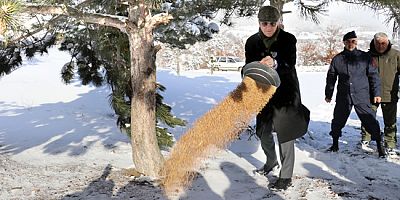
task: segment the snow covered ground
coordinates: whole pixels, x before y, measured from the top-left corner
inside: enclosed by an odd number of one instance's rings
[[[107,87],[96,88],[89,86],[81,86],[77,80],[71,85],[64,85],[59,78],[60,69],[63,62],[68,60],[67,55],[53,49],[50,54],[30,61],[24,66],[11,74],[0,79],[0,159],[0,199],[164,199],[160,189],[145,181],[135,181],[122,170],[132,166],[131,151],[128,137],[120,132],[115,124],[115,119],[109,106],[107,96],[110,92]],[[254,174],[253,170],[263,165],[266,158],[259,147],[259,141],[253,138],[248,142],[248,135],[244,134],[227,149],[215,155],[211,155],[199,171],[200,175],[181,199],[322,199],[398,199],[397,192],[400,188],[400,162],[398,157],[379,160],[376,152],[366,153],[360,151],[357,145],[360,137],[358,128],[360,124],[356,116],[353,112],[340,142],[340,153],[325,153],[331,141],[328,135],[334,104],[324,103],[324,88],[325,72],[299,72],[303,101],[311,111],[310,133],[296,142],[296,157],[294,186],[283,192],[270,191],[267,184],[276,179],[277,171],[267,177]],[[173,107],[174,114],[189,121],[188,128],[193,121],[209,110],[238,85],[241,80],[239,72],[215,72],[211,75],[207,70],[182,72],[180,76],[169,70],[158,70],[158,81],[166,86],[165,101]],[[173,130],[177,138],[186,131],[186,127]],[[382,115],[378,112],[378,118],[382,123]]]
[[[115,118],[108,102],[109,87],[82,86],[77,79],[70,85],[65,85],[61,82],[60,69],[69,59],[67,54],[52,49],[47,55],[30,60],[22,67],[9,75],[0,78],[0,199],[165,199],[160,188],[154,185],[146,179],[134,180],[124,169],[132,167],[131,150],[128,137],[120,132],[115,122]],[[332,140],[328,134],[333,111],[334,103],[327,104],[324,100],[325,70],[307,68],[298,66],[303,103],[311,110],[311,120],[309,133],[296,141],[296,159],[293,186],[285,191],[272,191],[268,189],[268,184],[276,179],[277,171],[266,177],[254,174],[253,170],[263,165],[265,157],[260,148],[259,141],[244,134],[227,149],[209,157],[199,171],[199,175],[184,195],[180,199],[216,200],[223,199],[235,200],[276,199],[399,199],[400,179],[400,158],[395,156],[379,160],[373,143],[371,152],[363,152],[358,145],[360,138],[359,129],[360,123],[355,113],[352,113],[340,141],[340,153],[325,153]],[[179,76],[173,71],[159,70],[157,76],[158,81],[168,88],[164,94],[165,101],[173,107],[174,114],[188,121],[188,127],[176,127],[173,131],[177,139],[190,127],[192,123],[220,101],[237,86],[241,79],[238,72],[215,72],[211,75],[207,70],[181,72]],[[343,32],[360,26],[370,38],[374,33],[383,29],[373,18],[367,24],[373,26],[358,25],[368,20],[354,21]],[[299,20],[291,22],[298,17],[293,14],[293,19],[288,17],[285,24],[287,29],[298,35],[311,25],[297,24]],[[352,14],[361,19],[366,13],[349,12],[348,8],[338,14],[341,17]],[[257,24],[237,22],[251,26],[236,29],[238,35],[240,30],[257,31]],[[382,113],[378,111],[378,120],[382,123]]]

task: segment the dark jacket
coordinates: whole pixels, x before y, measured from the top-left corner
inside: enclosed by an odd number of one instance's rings
[[[281,143],[300,137],[306,133],[309,121],[309,111],[301,102],[300,92],[298,79],[295,67],[296,61],[296,40],[295,36],[281,29],[278,34],[277,39],[271,46],[269,52],[263,42],[262,38],[264,37],[261,32],[256,33],[248,38],[245,45],[246,64],[255,61],[259,61],[268,55],[274,58],[277,62],[277,71],[281,80],[281,84],[272,98],[257,117],[265,118],[263,120],[273,120],[275,130],[278,134],[278,138]]]
[[[380,80],[378,74],[378,68],[372,64],[372,59],[369,54],[363,51],[357,49],[350,51],[346,50],[341,52],[332,59],[331,64],[327,73],[325,93],[325,98],[332,99],[335,84],[338,76],[338,79],[336,101],[355,104],[362,104],[360,103],[370,104],[370,96],[375,97],[380,96]]]
[[[378,53],[375,48],[374,41],[373,39],[370,44],[370,48],[369,53],[373,58],[373,63],[378,66],[379,74],[381,81],[381,94],[382,102],[397,102],[399,97],[398,98],[399,86],[399,80],[398,76],[400,72],[400,54],[399,50],[393,48],[390,42],[388,48],[384,53]]]

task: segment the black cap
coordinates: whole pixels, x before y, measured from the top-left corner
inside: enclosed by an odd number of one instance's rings
[[[258,16],[259,21],[264,22],[278,22],[281,16],[280,17],[280,13],[277,8],[276,8],[272,6],[264,6],[259,9]]]
[[[345,41],[352,38],[357,38],[355,31],[353,31],[346,33],[343,37],[343,41]]]

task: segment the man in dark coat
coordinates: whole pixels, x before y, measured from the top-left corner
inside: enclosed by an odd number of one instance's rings
[[[357,37],[354,31],[344,34],[343,41],[345,46],[344,50],[334,57],[327,73],[325,93],[325,101],[329,103],[332,98],[335,84],[338,76],[339,78],[337,88],[336,103],[332,121],[330,134],[333,139],[333,145],[327,150],[335,152],[339,151],[338,140],[342,134],[341,130],[345,125],[353,106],[359,118],[364,125],[367,131],[371,133],[372,139],[376,141],[378,152],[380,157],[385,157],[385,152],[383,148],[380,132],[379,122],[375,118],[375,112],[372,110],[370,100],[370,94],[372,95],[374,103],[378,103],[381,101],[380,92],[380,81],[377,66],[372,65],[372,59],[368,53],[357,49]]]
[[[306,133],[309,121],[309,111],[301,102],[299,84],[295,67],[296,61],[296,40],[295,36],[283,30],[280,25],[281,17],[280,13],[275,7],[269,6],[264,6],[260,8],[258,15],[259,23],[259,32],[249,37],[246,42],[245,47],[246,64],[255,61],[259,61],[267,67],[271,67],[277,70],[281,83],[276,92],[269,102],[257,116],[256,123],[256,134],[260,137],[262,148],[268,160],[262,169],[256,170],[266,175],[278,164],[272,132],[275,131],[278,137],[282,167],[280,172],[279,179],[273,184],[271,184],[273,188],[282,189],[287,189],[291,184],[291,179],[293,172],[295,158],[294,145],[294,140]]]

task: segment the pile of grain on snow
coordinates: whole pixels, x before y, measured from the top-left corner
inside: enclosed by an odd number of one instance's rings
[[[252,78],[245,77],[240,85],[233,91],[221,102],[194,123],[193,127],[185,134],[180,139],[172,151],[169,159],[167,159],[161,172],[163,179],[163,185],[167,195],[177,192],[183,191],[191,182],[195,175],[194,171],[205,158],[219,148],[223,148],[230,142],[235,139],[240,132],[250,121],[265,105],[276,91],[276,87],[274,86],[256,83]]]

